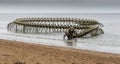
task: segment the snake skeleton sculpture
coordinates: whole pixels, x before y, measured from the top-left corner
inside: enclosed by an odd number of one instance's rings
[[[19,18],[13,21],[14,22],[9,23],[7,27],[8,31],[10,31],[18,33],[38,33],[36,34],[41,33],[50,33],[61,32],[65,32],[65,33],[67,36],[68,32],[66,32],[70,27],[72,27],[76,30],[77,34],[76,33],[75,38],[82,37],[86,37],[84,36],[89,35],[94,36],[99,35],[104,33],[102,29],[100,28],[103,27],[103,24],[100,23],[95,20],[88,19],[72,18]]]

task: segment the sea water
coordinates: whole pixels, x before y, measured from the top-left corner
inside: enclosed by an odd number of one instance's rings
[[[120,54],[120,13],[0,13],[0,39],[4,39],[11,40],[27,42],[31,43],[42,44],[55,46],[70,47],[79,49],[92,50],[103,52],[112,53]],[[96,37],[88,38],[77,38],[77,42],[70,46],[69,44],[71,43],[66,43],[63,41],[63,37],[64,33],[53,33],[45,34],[47,33],[35,34],[26,34],[16,33],[8,32],[7,29],[7,24],[13,21],[17,18],[28,18],[30,17],[52,17],[53,19],[53,17],[57,18],[55,17],[64,18],[79,18],[94,19],[103,24],[105,26],[103,27],[102,28],[104,32],[104,34]]]

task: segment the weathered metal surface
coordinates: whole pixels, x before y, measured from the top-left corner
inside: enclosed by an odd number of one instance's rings
[[[65,32],[68,28],[73,27],[75,28],[78,33],[79,31],[79,35],[76,37],[79,37],[87,34],[92,33],[95,31],[99,31],[101,30],[102,32],[103,32],[101,28],[99,27],[101,27],[104,25],[100,23],[95,20],[88,19],[72,18],[19,18],[13,21],[14,22],[9,23],[7,27],[8,29],[8,31],[10,31],[18,33],[43,33],[58,32]],[[99,30],[97,29],[101,29],[100,30]],[[103,33],[99,33],[102,34],[103,34]]]

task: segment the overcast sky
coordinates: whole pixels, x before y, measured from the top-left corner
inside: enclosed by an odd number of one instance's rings
[[[27,13],[25,12],[31,13],[46,12],[44,13],[49,12],[69,12],[67,13],[71,12],[73,13],[84,12],[101,12],[99,13],[104,12],[102,13],[107,12],[120,13],[120,0],[0,0],[0,12],[10,12],[8,13],[20,12]]]

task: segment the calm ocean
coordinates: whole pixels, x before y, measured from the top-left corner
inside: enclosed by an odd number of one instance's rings
[[[82,49],[92,50],[104,52],[115,53],[120,54],[120,13],[0,13],[0,39],[3,39],[14,40],[27,42],[39,44],[44,44],[48,45],[61,46],[77,48]],[[7,27],[6,29],[7,24],[11,22],[17,18],[26,18],[29,17],[60,17],[64,18],[63,17],[67,18],[71,17],[69,18],[79,18],[94,19],[98,21],[104,25],[105,26],[101,28],[104,30],[105,34],[101,35],[97,37],[89,38],[86,39],[80,38],[77,39],[77,43],[73,46],[69,46],[65,43],[62,41],[63,33],[57,34],[38,34],[40,35],[32,34],[18,34],[7,32]]]

